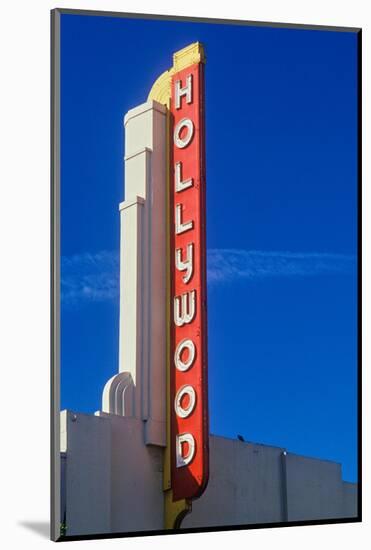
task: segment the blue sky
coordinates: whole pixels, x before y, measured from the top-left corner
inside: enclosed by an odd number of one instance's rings
[[[118,296],[119,204],[124,198],[123,161],[123,116],[129,109],[145,101],[155,79],[172,64],[172,53],[196,40],[203,41],[207,54],[206,79],[207,224],[210,432],[234,438],[241,433],[245,440],[286,447],[287,451],[341,462],[344,480],[357,480],[357,271],[357,42],[355,33],[302,30],[199,23],[157,21],[73,15],[61,15],[61,207],[62,291],[61,336],[61,407],[88,413],[100,409],[103,384],[118,371]]]

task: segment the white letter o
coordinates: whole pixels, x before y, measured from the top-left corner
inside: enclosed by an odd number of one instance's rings
[[[175,365],[178,371],[184,372],[188,370],[193,364],[195,357],[195,346],[192,340],[188,339],[181,340],[177,345],[174,356]],[[189,349],[189,358],[185,361],[181,361],[181,355],[184,349]]]
[[[192,121],[188,118],[184,118],[179,121],[175,127],[174,132],[174,142],[178,148],[185,148],[190,142],[193,136],[194,130],[194,126]],[[187,128],[187,133],[183,140],[180,137],[180,133],[183,128]]]
[[[178,417],[183,418],[187,418],[191,414],[194,409],[196,402],[196,394],[194,388],[189,385],[180,387],[176,395],[174,403],[175,411]],[[189,395],[189,403],[186,409],[181,406],[181,400],[184,395]]]

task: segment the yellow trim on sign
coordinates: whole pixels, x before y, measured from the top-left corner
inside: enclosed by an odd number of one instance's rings
[[[183,69],[194,64],[199,63],[205,63],[206,59],[203,46],[200,42],[195,42],[173,54],[173,65],[172,69],[174,73],[178,72]]]
[[[166,446],[164,456],[164,475],[163,479],[164,489],[166,491],[171,489],[171,451],[170,453],[171,427],[170,410],[171,406],[170,399],[170,370],[171,360],[170,356],[171,348],[171,335],[170,331],[171,313],[171,285],[170,276],[171,272],[170,267],[170,180],[170,148],[169,144],[170,128],[170,112],[168,109],[166,119],[167,127],[166,154],[168,169],[166,172],[167,177],[166,186],[166,207],[167,211],[166,220],[166,273],[166,357]]]
[[[171,421],[170,412],[171,408],[170,397],[170,370],[172,362],[171,352],[170,325],[171,320],[170,269],[170,185],[171,181],[170,162],[170,104],[172,75],[187,67],[196,63],[205,62],[205,53],[201,43],[196,42],[174,53],[173,58],[173,66],[159,76],[153,85],[148,96],[148,100],[157,101],[167,107],[166,126],[166,156],[168,168],[166,179],[166,202],[167,206],[166,227],[166,301],[167,305],[166,312],[166,386],[166,447],[164,453],[163,489],[164,493],[164,529],[179,529],[182,520],[192,509],[191,501],[184,499],[173,502],[173,493],[171,487]]]
[[[205,63],[206,58],[203,46],[200,42],[195,42],[178,51],[173,54],[173,66],[161,74],[157,79],[153,85],[148,96],[148,100],[155,100],[169,108],[170,107],[171,87],[171,81],[172,75],[187,67],[197,63]]]
[[[183,499],[178,501],[173,501],[173,495],[172,490],[169,490],[164,493],[164,508],[165,512],[164,523],[164,529],[179,529],[181,522],[186,515],[192,511],[192,505],[190,500]]]
[[[171,86],[171,74],[172,76],[171,70],[166,71],[160,75],[153,85],[148,96],[148,100],[155,100],[169,108],[170,104]]]

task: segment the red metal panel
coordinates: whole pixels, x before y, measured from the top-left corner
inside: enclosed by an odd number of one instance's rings
[[[171,324],[172,342],[170,386],[171,390],[171,483],[174,500],[198,498],[207,486],[209,472],[208,443],[209,433],[207,375],[207,321],[206,298],[206,243],[205,194],[205,142],[204,119],[204,63],[198,63],[176,73],[172,78],[171,113],[172,122],[171,141],[171,211],[173,216],[171,223],[172,230],[170,251],[171,279]],[[174,135],[180,121],[185,120],[184,127],[177,135],[182,140],[186,140],[190,128],[193,128],[192,139],[185,147],[177,145]],[[179,162],[181,166],[180,173],[182,183],[192,178],[192,185],[188,184],[183,190],[176,190],[176,166]],[[179,306],[179,312],[183,315],[186,302],[191,319],[185,319],[182,325],[176,324],[175,305]],[[178,367],[174,355],[180,344],[187,340],[186,348],[178,357]],[[176,395],[185,387],[186,394],[178,403],[178,410],[175,403]],[[180,370],[179,366],[186,366],[194,350],[194,360],[186,370]],[[192,437],[195,443],[193,456],[188,464],[180,464],[188,461],[192,449]],[[188,264],[188,269],[179,269],[179,259]],[[191,296],[195,296],[195,309],[192,317]],[[191,438],[185,435],[183,444],[178,441],[181,434],[190,434]],[[191,93],[187,96],[184,90],[190,82]],[[176,250],[179,250],[178,265],[176,265]],[[180,97],[177,106],[176,97],[177,89]],[[193,244],[193,256],[189,251]],[[191,221],[193,228],[187,228]],[[179,88],[183,90],[182,95],[179,94]],[[191,273],[189,280],[183,281]],[[196,401],[192,408],[192,398]]]

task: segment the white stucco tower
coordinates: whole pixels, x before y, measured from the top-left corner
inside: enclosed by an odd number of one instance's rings
[[[149,101],[127,112],[124,120],[125,134],[125,200],[119,205],[121,226],[120,247],[120,305],[119,372],[108,381],[104,389],[102,407],[104,413],[135,417],[143,421],[144,443],[165,446],[166,394],[166,372],[165,368],[166,350],[166,207],[166,108],[156,101]]]

